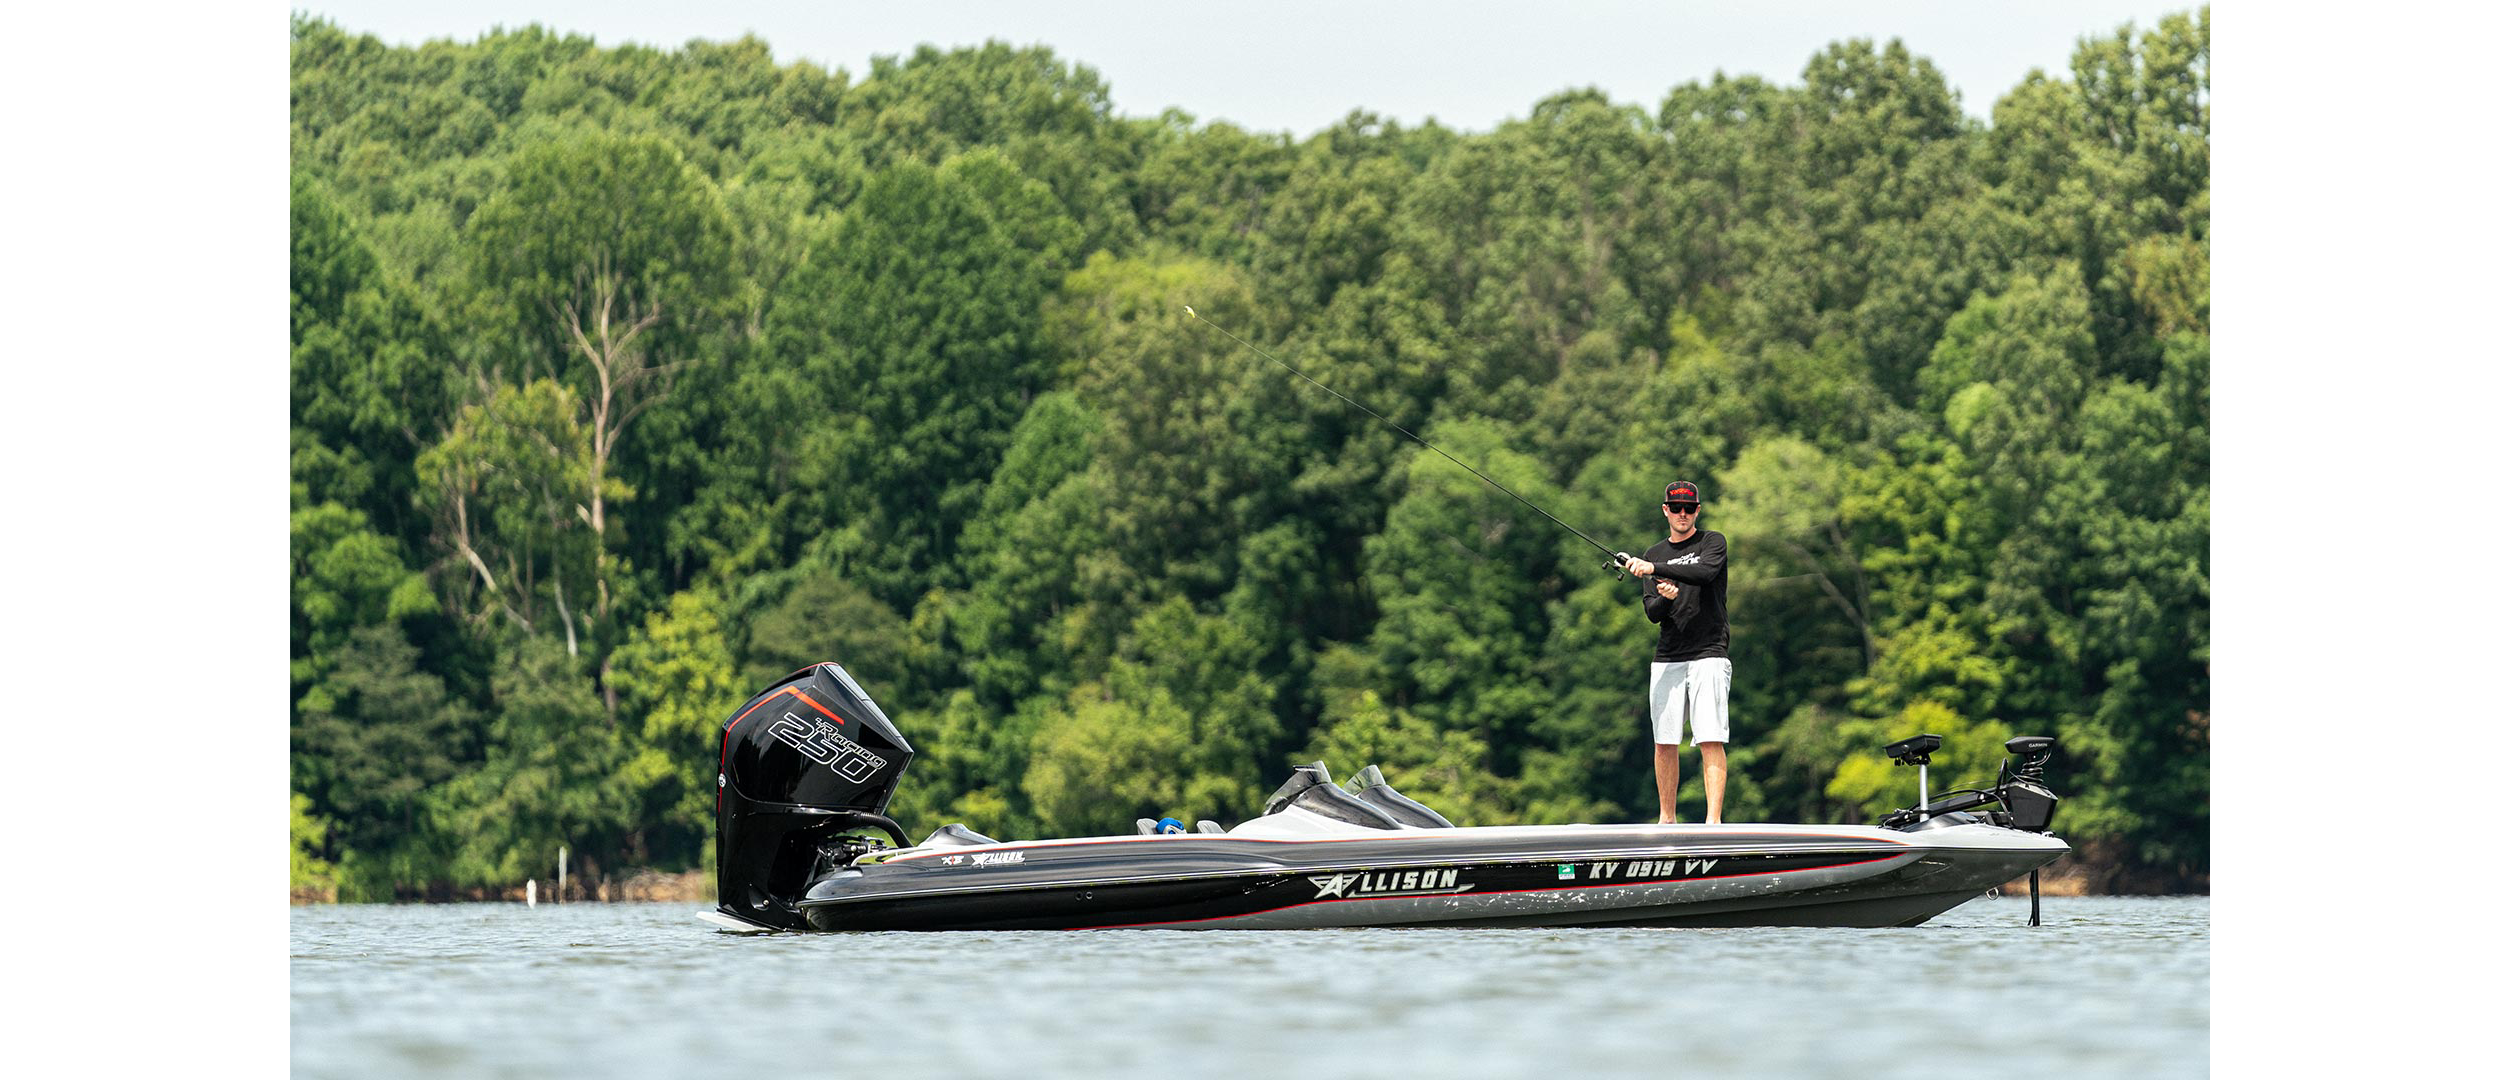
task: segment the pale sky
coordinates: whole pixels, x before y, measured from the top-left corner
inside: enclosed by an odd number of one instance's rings
[[[1895,38],[1939,67],[1971,116],[1981,117],[2032,68],[2060,78],[2080,37],[2108,35],[2129,21],[2146,30],[2168,13],[2197,9],[2189,0],[2070,0],[2054,3],[1965,0],[1710,0],[1566,0],[1496,3],[1485,0],[1266,0],[1258,2],[991,0],[915,3],[844,0],[432,0],[301,0],[301,11],[395,44],[474,39],[495,26],[518,28],[534,22],[613,46],[630,41],[673,50],[692,39],[731,40],[750,32],[770,45],[778,63],[806,59],[862,77],[872,56],[907,54],[918,45],[1042,44],[1104,76],[1118,113],[1147,117],[1175,105],[1205,121],[1226,119],[1248,129],[1306,135],[1362,107],[1412,126],[1429,117],[1463,131],[1486,131],[1557,91],[1594,84],[1618,102],[1654,108],[1674,85],[1724,72],[1795,84],[1810,56],[1835,40],[1863,36],[1881,44]]]

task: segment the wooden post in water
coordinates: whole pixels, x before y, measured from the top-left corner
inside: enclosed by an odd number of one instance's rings
[[[567,874],[567,862],[570,848],[560,845],[559,854],[559,874],[555,902],[561,903],[564,893]]]
[[[538,902],[538,888],[534,879],[529,879],[526,883],[526,902],[528,907],[534,909]]]

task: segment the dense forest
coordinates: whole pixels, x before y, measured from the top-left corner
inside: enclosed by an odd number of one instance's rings
[[[2056,735],[2060,822],[2096,890],[2204,889],[2209,867],[2209,14],[2198,10],[2080,40],[2065,73],[2034,72],[1975,121],[1934,65],[1900,42],[1839,41],[1806,59],[1798,80],[1719,75],[1642,104],[1564,89],[1487,133],[1399,125],[1358,109],[1306,138],[1112,109],[1106,75],[1042,47],[925,48],[854,73],[774,60],[766,41],[615,47],[536,27],[403,48],[298,16],[291,45],[291,791],[295,888],[350,900],[458,894],[552,876],[559,845],[587,878],[707,866],[718,731],[746,696],[804,663],[838,659],[872,690],[919,751],[891,813],[915,832],[954,820],[1003,838],[1125,831],[1135,817],[1241,819],[1295,761],[1369,765],[1461,824],[1653,819],[1643,684],[1656,630],[1596,549],[1463,470],[1184,314],[1183,305],[1437,445],[1608,546],[1637,552],[1663,535],[1661,485],[1697,480],[1706,526],[1730,537],[1734,680],[1728,820],[1856,822],[1916,798],[1879,746],[1916,731],[1944,734],[1938,788],[1991,777],[2009,735]]]

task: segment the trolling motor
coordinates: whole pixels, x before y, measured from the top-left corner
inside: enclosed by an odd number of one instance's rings
[[[1974,821],[2032,832],[2047,833],[2059,799],[2044,784],[2045,763],[2056,739],[2042,736],[2018,736],[2004,744],[2011,757],[2001,763],[1997,783],[1989,788],[1952,791],[1933,801],[1928,798],[1925,771],[1930,757],[1941,745],[1941,737],[1926,733],[1885,747],[1897,766],[1916,764],[1921,770],[1921,806],[1895,811],[1880,820],[1882,827],[1908,830],[1958,814],[1956,823]],[[2002,809],[1985,810],[1992,803]]]
[[[1884,748],[1896,766],[1916,764],[1920,769],[1920,807],[1895,811],[1879,820],[1882,827],[1908,831],[1972,822],[2047,834],[2059,798],[2045,786],[2045,764],[2056,739],[2043,736],[2018,736],[2004,743],[2010,757],[2001,762],[1996,785],[1988,788],[1954,791],[1933,802],[1928,799],[1926,771],[1930,755],[1942,746],[1939,735],[1923,734],[1891,744]],[[2031,925],[2039,925],[2040,871],[2030,871]],[[1981,809],[1994,802],[2002,809]]]
[[[891,836],[895,847],[909,846],[901,827],[883,813],[914,751],[863,688],[837,663],[820,663],[791,674],[743,704],[729,719],[722,733],[716,809],[718,914],[746,929],[808,930],[794,903],[811,876],[828,863],[846,865],[884,844],[852,834],[869,829]]]

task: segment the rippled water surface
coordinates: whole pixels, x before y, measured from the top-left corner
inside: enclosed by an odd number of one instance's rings
[[[2207,898],[2047,898],[2043,927],[2029,928],[2024,898],[1979,899],[1915,929],[1160,931],[740,936],[716,932],[695,919],[696,905],[321,906],[292,911],[289,1037],[294,1077],[1075,1077],[1506,1076],[1931,1077],[1960,1074],[2145,1078],[2207,1076],[2210,968]]]

